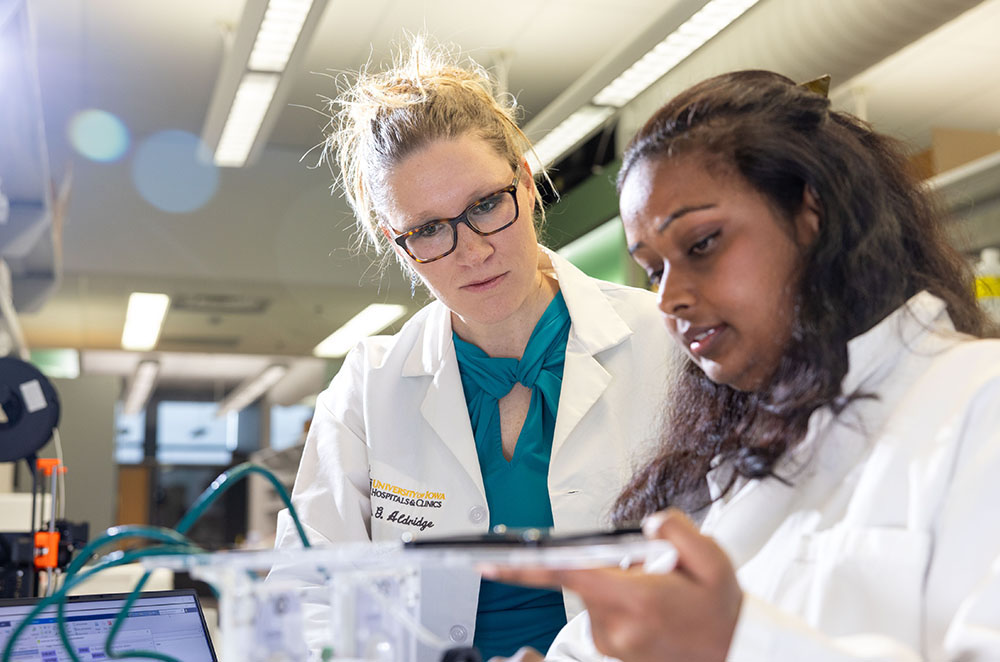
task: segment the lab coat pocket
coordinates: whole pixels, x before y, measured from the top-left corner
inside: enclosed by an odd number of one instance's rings
[[[809,622],[832,635],[869,632],[881,632],[905,641],[917,643],[919,639],[923,581],[931,549],[931,536],[926,532],[890,527],[851,528],[842,526],[805,537],[798,564],[803,582],[804,613]]]

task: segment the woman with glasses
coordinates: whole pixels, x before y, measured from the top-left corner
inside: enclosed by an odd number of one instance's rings
[[[328,389],[319,397],[292,496],[306,529],[316,541],[398,540],[403,533],[424,537],[485,533],[497,526],[554,528],[558,532],[592,530],[605,524],[607,507],[635,468],[634,457],[654,430],[668,365],[668,343],[652,293],[592,279],[538,243],[535,222],[542,209],[527,158],[531,146],[516,125],[510,99],[497,94],[486,71],[416,42],[405,63],[378,74],[362,73],[340,97],[327,146],[340,168],[340,182],[364,236],[376,250],[392,254],[413,280],[427,288],[434,299],[393,336],[369,338],[351,352]],[[423,572],[422,623],[449,645],[477,645],[485,658],[510,654],[526,642],[544,650],[575,608],[561,593],[480,581],[479,574],[451,569],[437,577]],[[298,544],[284,514],[279,529],[278,546]],[[325,630],[318,624],[312,646],[318,646]]]

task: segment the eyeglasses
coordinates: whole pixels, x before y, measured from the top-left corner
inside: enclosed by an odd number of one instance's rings
[[[461,223],[466,224],[472,231],[481,236],[489,236],[497,233],[512,225],[518,219],[519,211],[517,196],[518,177],[516,174],[512,184],[471,204],[459,215],[450,219],[433,220],[394,237],[394,242],[404,249],[408,255],[418,263],[428,263],[442,258],[450,254],[456,249],[458,241],[457,225]]]

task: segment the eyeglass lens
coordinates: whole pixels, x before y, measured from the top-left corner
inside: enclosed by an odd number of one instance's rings
[[[466,210],[464,215],[468,222],[481,234],[489,234],[497,231],[512,223],[517,215],[517,207],[514,196],[515,192],[505,191],[479,201]],[[456,224],[444,220],[427,224],[406,239],[406,247],[413,256],[420,260],[431,260],[451,251],[455,245]]]

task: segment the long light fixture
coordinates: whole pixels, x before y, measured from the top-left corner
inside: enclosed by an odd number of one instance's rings
[[[153,349],[158,341],[163,322],[169,305],[169,296],[161,293],[149,293],[135,292],[130,295],[126,315],[121,344],[123,349],[137,351],[147,351]]]
[[[215,152],[214,163],[222,167],[242,167],[246,162],[260,129],[280,79],[280,74],[247,72],[244,76],[237,91],[228,117]]]
[[[593,104],[621,108],[662,77],[742,15],[760,0],[712,0],[598,93],[593,99]]]
[[[329,358],[340,358],[347,354],[360,340],[381,331],[404,315],[407,310],[406,306],[393,304],[370,304],[315,347],[313,353],[316,357]]]
[[[237,387],[221,401],[215,415],[220,417],[230,412],[237,412],[243,409],[261,397],[272,387],[285,376],[288,370],[287,366],[279,364],[272,364],[256,375],[246,380]]]
[[[326,4],[326,0],[247,0],[242,16],[220,70],[202,133],[202,141],[211,154],[211,160],[220,167],[243,167],[258,154],[280,112],[280,103],[290,88],[290,82],[283,72],[294,69],[301,60]]]
[[[529,136],[544,132],[544,137],[536,141],[537,165],[548,166],[587,139],[613,115],[755,5],[760,0],[680,0],[653,25],[633,42],[604,58],[552,103],[525,129]]]
[[[549,165],[559,157],[572,149],[584,139],[605,123],[616,111],[612,108],[585,105],[573,113],[543,138],[533,145],[533,153],[529,155],[530,164],[533,172],[540,171],[542,164]]]
[[[161,366],[157,361],[147,360],[139,362],[128,386],[128,390],[124,400],[124,406],[122,411],[123,415],[136,415],[145,408],[154,386]]]

